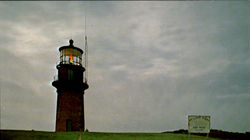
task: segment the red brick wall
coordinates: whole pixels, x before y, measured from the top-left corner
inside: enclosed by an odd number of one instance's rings
[[[72,120],[72,131],[84,131],[84,116],[83,97],[83,93],[70,91],[58,91],[57,106],[56,125],[56,131],[66,131],[66,120],[68,119]]]

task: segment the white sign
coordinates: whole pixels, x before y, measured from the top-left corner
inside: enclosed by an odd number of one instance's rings
[[[210,116],[203,116],[192,115],[188,116],[188,132],[191,133],[209,133],[210,131]]]

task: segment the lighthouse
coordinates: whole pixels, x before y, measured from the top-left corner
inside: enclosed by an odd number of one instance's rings
[[[73,45],[74,41],[71,39],[68,46],[63,46],[59,48],[60,56],[60,62],[56,67],[58,71],[58,74],[52,83],[52,84],[57,90],[57,99],[56,122],[56,131],[84,131],[85,127],[84,112],[84,91],[89,87],[84,78],[84,74],[85,69],[82,64],[82,60],[83,50]]]

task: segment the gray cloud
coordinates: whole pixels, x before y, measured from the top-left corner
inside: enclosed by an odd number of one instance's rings
[[[56,95],[56,91],[51,85],[56,70],[55,66],[58,59],[58,47],[67,44],[67,39],[74,38],[76,46],[83,48],[84,26],[85,9],[87,8],[87,28],[89,47],[89,83],[90,87],[86,92],[85,98],[86,120],[86,127],[92,131],[154,131],[158,132],[168,130],[187,128],[187,115],[192,114],[199,114],[212,115],[212,128],[222,129],[232,131],[249,131],[249,117],[250,113],[247,108],[249,104],[249,74],[249,53],[248,30],[249,22],[247,14],[249,10],[245,2],[194,2],[190,3],[180,2],[39,2],[21,3],[17,2],[0,2],[1,31],[5,33],[0,35],[1,79],[1,128],[20,129],[54,130]]]

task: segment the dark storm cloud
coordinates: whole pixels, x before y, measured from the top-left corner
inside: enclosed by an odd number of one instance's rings
[[[1,18],[0,28],[5,34],[0,34],[1,42],[1,111],[4,106],[5,110],[1,112],[1,123],[3,128],[11,128],[49,130],[54,130],[56,95],[56,90],[50,85],[56,72],[55,65],[58,59],[58,46],[67,45],[67,39],[74,38],[76,46],[83,48],[84,26],[84,18],[87,14],[87,28],[89,48],[89,83],[90,87],[86,92],[85,98],[86,120],[86,127],[92,131],[162,131],[183,128],[187,128],[187,114],[200,114],[211,115],[212,119],[211,124],[212,128],[224,129],[231,131],[249,131],[249,112],[247,108],[249,104],[249,55],[248,30],[249,22],[247,13],[248,9],[244,2],[240,3],[223,2],[219,3],[211,2],[194,2],[190,3],[176,2],[62,2],[32,2],[28,3],[8,2],[2,2],[0,10]],[[13,119],[21,123],[17,124],[13,123]],[[19,91],[19,96],[13,96]],[[38,116],[43,116],[40,120]]]

